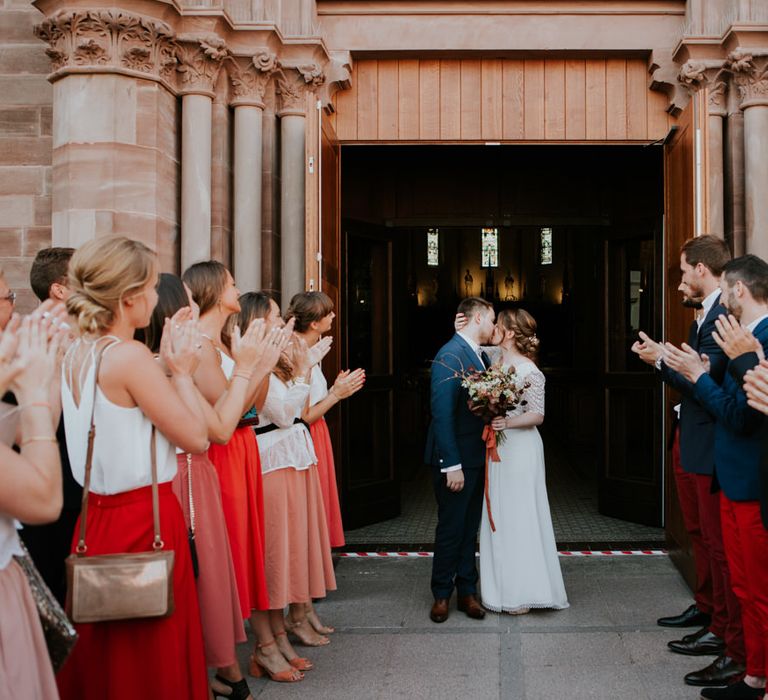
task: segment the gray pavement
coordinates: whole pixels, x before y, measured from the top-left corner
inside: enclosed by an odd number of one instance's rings
[[[317,666],[298,684],[283,684],[250,678],[254,697],[368,700],[397,698],[553,700],[570,699],[695,700],[699,691],[683,684],[683,674],[706,666],[713,657],[685,657],[668,652],[665,644],[678,633],[655,626],[656,617],[681,611],[690,603],[690,593],[669,560],[663,556],[603,558],[561,558],[571,608],[563,611],[536,611],[520,617],[489,614],[484,621],[473,621],[454,610],[446,623],[439,625],[430,622],[429,559],[342,559],[337,567],[338,589],[317,607],[322,618],[338,628],[329,646],[316,649],[296,647]],[[248,647],[240,647],[242,666],[247,669]]]

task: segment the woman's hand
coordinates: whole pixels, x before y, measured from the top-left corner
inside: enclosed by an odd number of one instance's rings
[[[292,357],[292,362],[294,369],[294,378],[306,378],[310,370],[314,365],[311,358],[309,349],[306,342],[295,334],[292,339],[292,346],[293,350]]]
[[[466,316],[461,313],[457,313],[455,317],[454,324],[455,331],[458,332],[468,325],[468,320]]]
[[[502,431],[507,429],[507,418],[504,416],[496,416],[491,423],[491,427],[496,431]]]
[[[42,401],[48,402],[50,386],[54,379],[58,363],[58,352],[62,334],[57,330],[49,341],[48,337],[51,319],[40,314],[27,316],[21,322],[18,332],[15,362],[19,369],[12,381],[11,386],[20,404]]]
[[[359,368],[353,371],[347,370],[340,372],[330,391],[339,399],[345,399],[351,396],[358,391],[363,388],[366,378],[364,369]]]
[[[262,358],[266,345],[265,341],[266,327],[264,319],[254,319],[246,330],[245,334],[241,335],[239,326],[235,326],[231,338],[231,354],[237,368],[248,372],[252,371]]]
[[[14,380],[23,369],[22,365],[17,359],[17,349],[19,341],[18,334],[18,330],[20,326],[21,320],[18,314],[13,314],[5,329],[0,336],[0,395],[5,394]]]
[[[188,307],[181,309],[170,319],[166,319],[160,346],[160,355],[166,366],[174,376],[192,376],[199,365],[202,355],[202,335],[197,322],[191,319],[191,311]]]
[[[320,363],[330,350],[333,340],[332,335],[323,337],[309,349],[309,357],[312,367]]]

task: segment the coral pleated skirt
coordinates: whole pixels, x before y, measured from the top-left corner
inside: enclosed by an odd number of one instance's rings
[[[159,486],[161,533],[166,549],[175,551],[173,585],[175,610],[169,617],[76,625],[80,638],[57,677],[62,700],[135,700],[139,698],[188,698],[192,700],[208,700],[208,685],[196,589],[183,515],[169,482]],[[151,486],[109,496],[90,494],[86,536],[89,555],[150,551],[153,539],[153,524]],[[73,543],[73,551],[78,535],[78,522]]]
[[[290,467],[273,470],[264,475],[264,501],[265,523],[267,535],[265,565],[269,595],[269,608],[280,609],[291,603],[301,603],[324,597],[327,591],[337,589],[331,555],[324,505],[316,465],[298,471]]]
[[[33,698],[37,700],[57,700],[59,696],[36,606],[22,569],[12,560],[9,565],[0,571],[0,698]]]
[[[227,445],[211,444],[208,455],[218,474],[223,509],[228,532],[240,601],[241,615],[244,619],[250,616],[251,610],[266,610],[269,606],[264,568],[265,554],[265,532],[261,467],[256,437],[251,427],[244,427],[236,429]]]
[[[246,641],[234,568],[222,503],[218,477],[214,467],[205,455],[178,454],[178,471],[173,483],[173,491],[181,505],[186,525],[190,527],[190,471],[192,496],[191,501],[195,516],[195,544],[198,560],[198,575],[196,579],[206,660],[209,667],[221,668],[236,664],[235,644]]]
[[[318,474],[324,505],[330,543],[331,547],[340,547],[345,545],[345,541],[341,516],[336,478],[334,456],[329,431],[325,419],[322,417],[310,425],[310,432],[318,461],[317,466]]]

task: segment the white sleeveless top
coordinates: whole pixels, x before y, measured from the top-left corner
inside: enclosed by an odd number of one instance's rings
[[[21,555],[23,552],[21,547],[17,530],[18,525],[17,521],[0,513],[0,571],[6,568],[14,555]]]
[[[94,419],[96,431],[95,435],[90,488],[92,492],[103,495],[112,495],[151,485],[152,481],[151,472],[150,447],[152,424],[139,407],[123,407],[110,402],[98,386],[96,392]],[[79,407],[75,402],[65,374],[66,358],[62,368],[61,397],[68,452],[74,478],[79,484],[84,485],[87,447],[93,397],[95,343],[92,345],[90,365],[82,380]],[[171,482],[177,471],[176,451],[164,435],[156,430],[156,459],[159,483]],[[68,352],[86,341],[80,340]]]

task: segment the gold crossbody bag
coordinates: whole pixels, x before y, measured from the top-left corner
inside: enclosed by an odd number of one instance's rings
[[[172,614],[174,609],[173,590],[174,551],[165,551],[160,532],[159,496],[155,447],[157,433],[153,425],[150,442],[152,478],[152,498],[154,533],[151,551],[135,553],[121,553],[87,556],[86,525],[95,434],[94,414],[99,370],[104,347],[95,358],[94,399],[89,430],[79,538],[75,552],[66,559],[67,584],[67,610],[75,623],[89,623],[133,619],[164,617]]]

